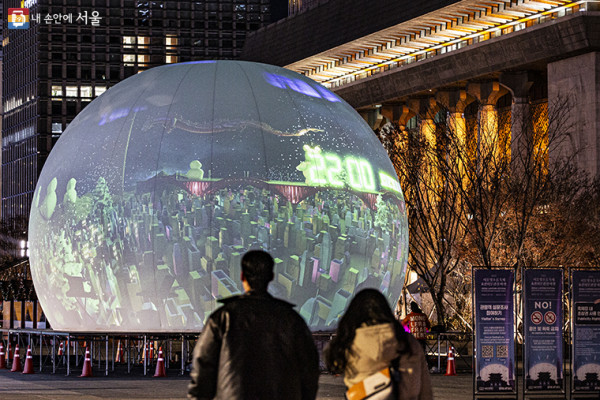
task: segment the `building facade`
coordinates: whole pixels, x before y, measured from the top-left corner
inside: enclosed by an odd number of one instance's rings
[[[247,33],[258,29],[282,16],[280,2],[273,0],[148,1],[136,0],[27,0],[24,5],[29,9],[30,19],[28,29],[5,29],[3,42],[4,64],[2,99],[4,110],[2,133],[2,217],[7,219],[28,214],[38,176],[44,162],[56,141],[72,119],[96,97],[121,80],[152,67],[164,64],[209,59],[237,59],[241,53]],[[3,3],[4,16],[10,8],[20,8],[20,0],[8,0]]]
[[[510,131],[512,122],[522,115],[549,116],[557,103],[570,108],[571,141],[559,150],[564,154],[576,152],[578,166],[593,176],[600,175],[600,144],[598,127],[600,123],[600,7],[599,1],[475,0],[436,0],[424,4],[403,0],[344,1],[330,0],[291,16],[284,22],[272,25],[249,36],[242,58],[280,65],[305,75],[333,90],[351,104],[376,128],[383,121],[392,121],[401,127],[416,123],[426,130],[440,109],[448,110],[460,126],[468,126],[467,119],[474,114],[495,121],[504,112]]]

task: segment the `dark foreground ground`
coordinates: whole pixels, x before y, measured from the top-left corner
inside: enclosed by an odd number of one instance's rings
[[[184,399],[189,378],[176,376],[164,378],[111,376],[107,377],[80,378],[74,375],[67,377],[63,375],[42,374],[24,375],[20,373],[12,373],[7,370],[0,370],[0,400],[42,399],[63,400],[88,399],[111,399],[120,400],[143,399]],[[463,374],[456,376],[432,375],[435,399],[465,400],[472,399],[471,389],[472,379],[471,374]],[[318,399],[336,399],[343,400],[344,385],[341,378],[324,374],[320,379]]]

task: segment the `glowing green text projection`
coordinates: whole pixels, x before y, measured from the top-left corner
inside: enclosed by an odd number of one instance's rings
[[[375,177],[371,163],[365,159],[349,155],[342,158],[335,153],[327,152],[323,152],[319,145],[313,148],[308,145],[304,145],[305,160],[296,168],[304,173],[308,185],[339,188],[343,188],[346,184],[351,188],[357,191],[368,192],[376,192],[376,182]],[[379,181],[381,187],[397,193],[401,193],[400,185],[393,177],[383,171],[379,171]]]

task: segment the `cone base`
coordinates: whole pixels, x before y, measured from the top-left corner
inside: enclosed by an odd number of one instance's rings
[[[445,376],[455,376],[457,375],[456,370],[454,365],[449,365],[448,367],[447,365]]]

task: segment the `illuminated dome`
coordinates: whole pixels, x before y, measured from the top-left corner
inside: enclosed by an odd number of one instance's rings
[[[240,257],[249,249],[264,248],[276,258],[275,277],[269,288],[270,292],[293,303],[312,329],[333,329],[355,291],[367,286],[381,289],[393,307],[401,294],[407,257],[408,235],[404,201],[391,161],[370,128],[352,108],[333,93],[305,77],[281,68],[248,62],[221,61],[185,63],[154,68],[122,81],[88,105],[62,134],[44,166],[35,191],[30,220],[31,269],[38,297],[53,329],[76,331],[200,331],[208,315],[218,306],[218,299],[240,293]]]

